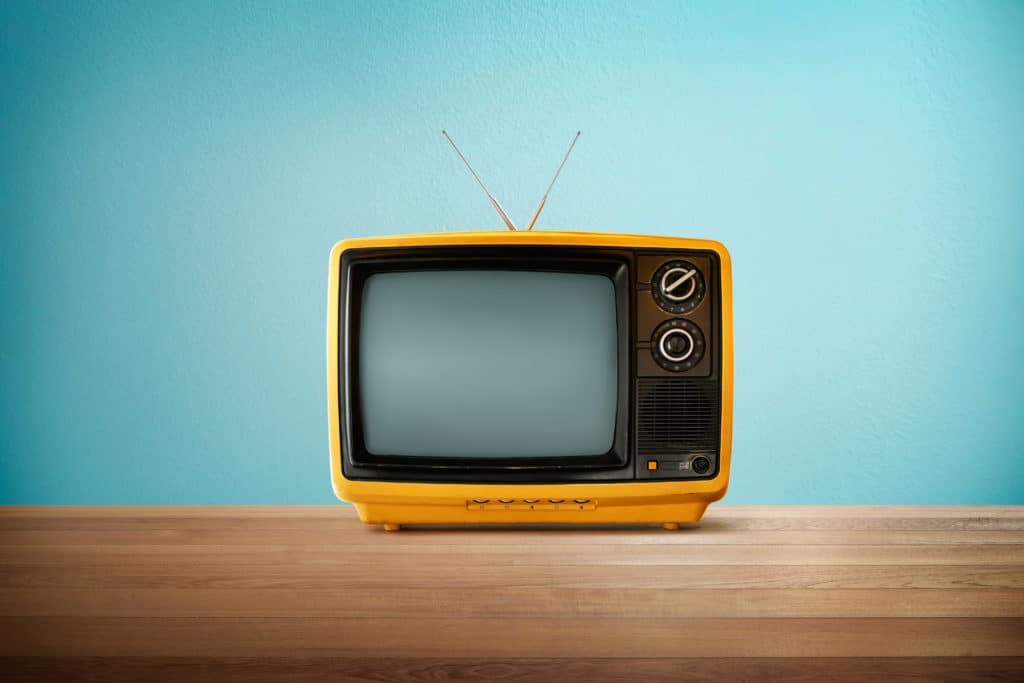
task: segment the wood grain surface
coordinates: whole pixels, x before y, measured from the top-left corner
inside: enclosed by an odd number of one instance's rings
[[[15,680],[113,681],[118,680],[598,681],[719,680],[1024,680],[1024,507],[711,507],[704,523],[674,532],[656,528],[414,528],[391,534],[359,523],[350,507],[0,507],[0,679]]]

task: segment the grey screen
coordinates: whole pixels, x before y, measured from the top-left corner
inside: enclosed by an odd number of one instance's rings
[[[365,449],[375,455],[494,458],[592,456],[605,454],[612,446],[617,405],[617,324],[614,283],[605,275],[522,271],[465,270],[380,273],[369,276],[364,284],[358,342],[358,376]]]

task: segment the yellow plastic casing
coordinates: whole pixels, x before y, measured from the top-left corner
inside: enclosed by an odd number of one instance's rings
[[[382,524],[391,531],[405,524],[640,524],[659,523],[671,528],[700,520],[708,504],[723,497],[728,487],[731,456],[733,403],[733,341],[731,259],[725,247],[716,241],[626,234],[542,231],[497,231],[489,232],[448,232],[353,239],[339,242],[331,250],[328,291],[327,342],[328,410],[332,485],[338,498],[353,504],[364,524]],[[605,483],[497,484],[403,482],[350,480],[343,474],[339,395],[339,311],[341,255],[345,250],[363,248],[458,246],[463,245],[518,245],[585,246],[634,249],[672,249],[713,251],[719,256],[721,281],[721,433],[718,475],[712,479],[693,481],[642,481]]]

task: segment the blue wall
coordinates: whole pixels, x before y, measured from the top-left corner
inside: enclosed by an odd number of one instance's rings
[[[731,247],[735,267],[737,380],[732,503],[1024,503],[1024,343],[1024,133],[1024,4],[1019,2],[693,3],[365,3],[2,3],[0,9],[0,503],[325,503],[334,500],[328,483],[323,329],[328,248],[341,237],[502,226],[438,132],[450,129],[515,218],[527,218],[575,129],[585,132],[541,222],[544,227],[711,237]]]

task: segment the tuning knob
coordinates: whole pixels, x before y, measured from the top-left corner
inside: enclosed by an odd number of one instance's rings
[[[655,330],[651,340],[651,353],[656,362],[663,368],[672,372],[682,372],[693,368],[703,357],[705,350],[705,339],[699,327],[691,321],[684,319],[671,319],[663,322]]]
[[[680,260],[673,260],[664,264],[655,271],[651,283],[652,294],[655,301],[663,310],[676,314],[683,314],[694,310],[704,298],[706,286],[704,278],[698,268],[689,262]]]

